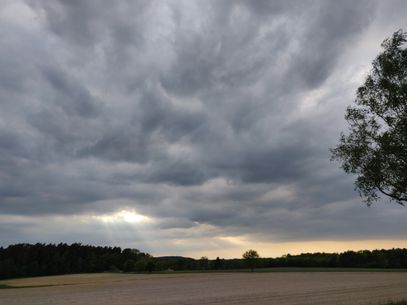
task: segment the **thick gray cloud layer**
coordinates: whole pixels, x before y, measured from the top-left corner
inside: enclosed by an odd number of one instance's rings
[[[156,221],[143,232],[171,248],[176,238],[204,238],[250,234],[263,241],[336,240],[405,238],[407,211],[394,206],[379,204],[369,209],[362,204],[352,185],[352,177],[346,177],[329,159],[329,148],[334,145],[341,130],[345,128],[343,114],[379,49],[380,42],[399,28],[407,28],[405,17],[407,6],[404,1],[211,1],[6,1],[0,3],[0,211],[0,242],[78,240],[105,243],[109,240],[95,224],[84,225],[85,231],[66,231],[68,226],[46,233],[48,228],[61,217],[72,217],[81,223],[81,215],[99,215],[134,209]],[[131,244],[131,235],[122,243]],[[141,241],[134,236],[135,245]]]

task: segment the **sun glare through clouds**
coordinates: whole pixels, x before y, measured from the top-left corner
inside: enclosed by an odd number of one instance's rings
[[[110,214],[106,214],[94,216],[93,217],[106,223],[110,223],[125,222],[135,224],[149,222],[151,221],[151,218],[145,216],[138,213],[134,210],[124,210],[124,209],[117,212]]]

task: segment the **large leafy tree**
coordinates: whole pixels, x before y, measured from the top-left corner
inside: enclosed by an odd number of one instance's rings
[[[252,272],[254,268],[258,259],[260,258],[260,256],[256,250],[251,249],[243,253],[242,258],[246,261],[248,266],[250,267],[250,268]]]
[[[381,44],[384,50],[373,62],[373,67],[364,84],[358,88],[354,106],[348,106],[345,117],[349,125],[349,130],[347,134],[342,133],[338,145],[332,149],[332,159],[341,161],[341,166],[346,172],[358,175],[354,184],[366,202],[370,204],[384,194],[385,196],[402,205],[407,201],[407,49],[406,45],[407,33],[399,30]]]

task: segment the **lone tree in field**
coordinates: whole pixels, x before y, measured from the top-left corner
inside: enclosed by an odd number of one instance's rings
[[[407,200],[407,49],[406,45],[407,33],[399,30],[381,44],[384,50],[373,62],[373,68],[362,86],[358,88],[354,106],[348,106],[345,117],[349,125],[349,134],[342,133],[338,145],[332,149],[332,160],[338,160],[342,162],[341,166],[345,172],[357,175],[355,186],[368,205],[379,198],[379,193],[383,194],[399,204],[403,205]]]
[[[254,268],[256,263],[257,259],[260,258],[260,257],[257,251],[251,249],[245,252],[244,252],[242,256],[245,261],[246,261],[248,266],[249,266],[251,270],[252,272]]]

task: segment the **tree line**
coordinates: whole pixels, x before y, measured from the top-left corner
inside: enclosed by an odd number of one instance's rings
[[[0,247],[0,279],[23,277],[79,273],[114,272],[138,272],[204,270],[227,270],[284,267],[312,267],[351,268],[407,268],[407,249],[348,251],[341,253],[308,253],[296,255],[286,255],[276,258],[261,258],[254,256],[247,257],[240,259],[224,259],[218,258],[211,260],[206,257],[198,259],[174,256],[160,257],[155,257],[135,249],[115,247],[105,247],[85,245],[77,243],[69,245],[64,243],[56,244],[21,244],[11,245],[5,248]]]
[[[53,275],[77,273],[91,273],[109,271],[144,271],[150,268],[152,258],[149,254],[141,252],[136,249],[131,249],[127,248],[122,250],[120,247],[106,247],[83,245],[79,243],[75,243],[70,245],[63,243],[57,245],[53,244],[21,244],[11,245],[5,248],[0,247],[0,279],[33,276]]]

